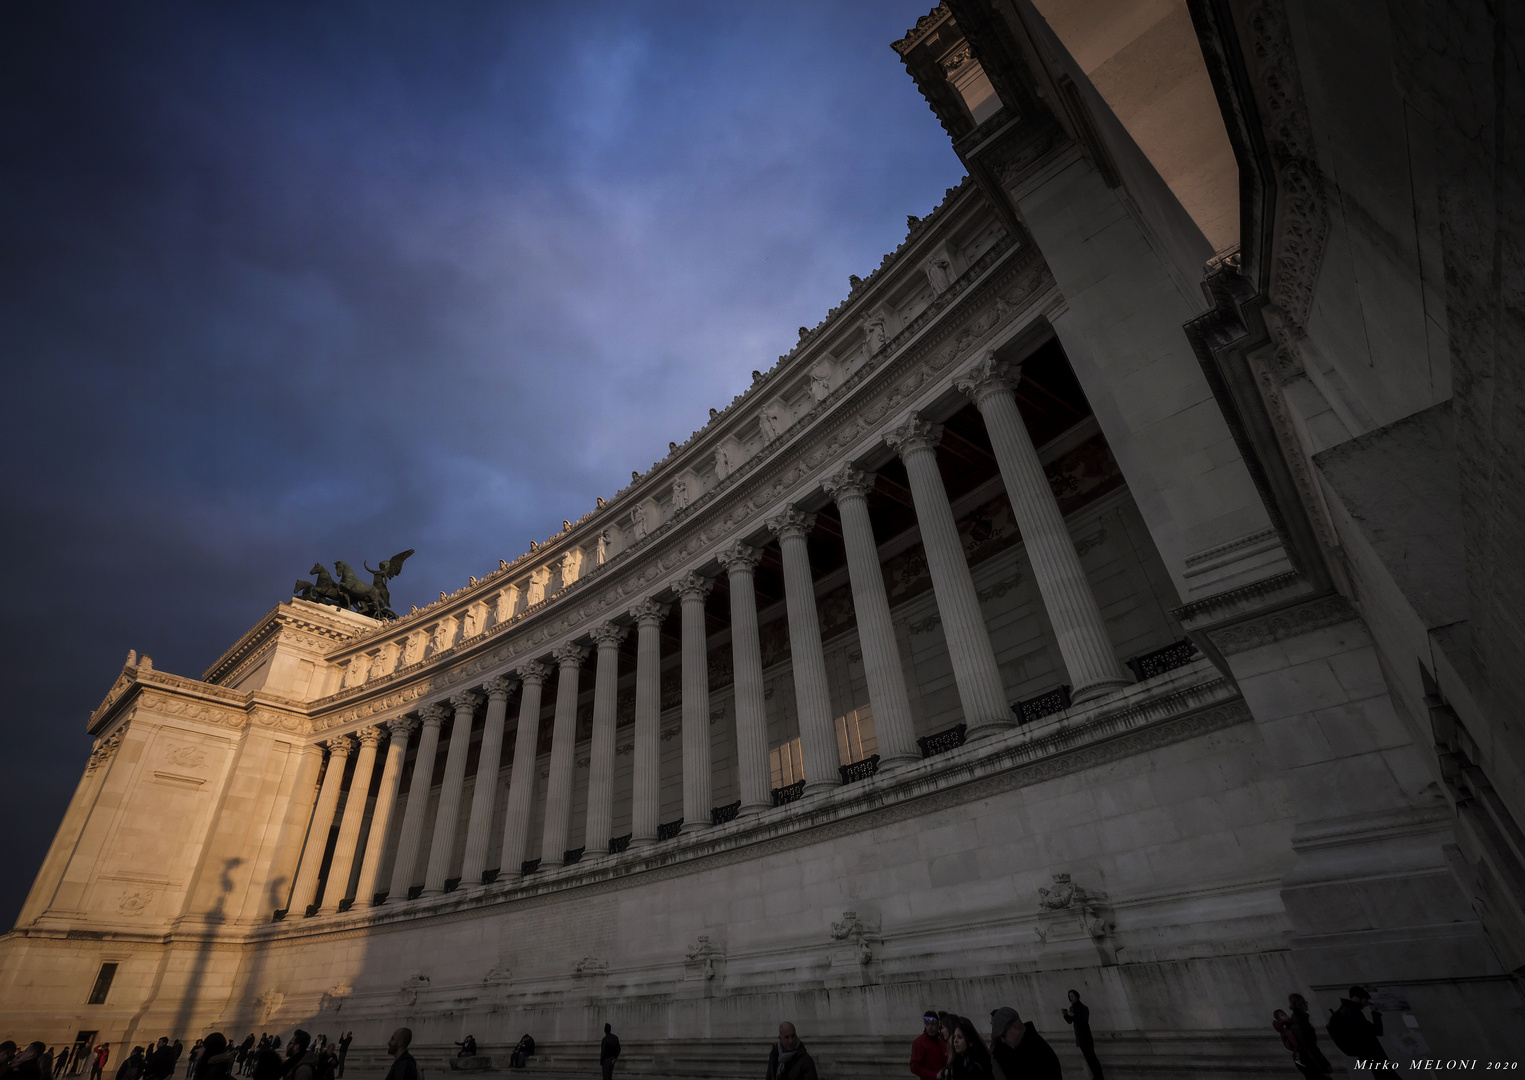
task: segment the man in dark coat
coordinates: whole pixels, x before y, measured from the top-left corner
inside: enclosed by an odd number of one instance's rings
[[[1352,986],[1347,997],[1341,999],[1340,1007],[1332,1013],[1327,1028],[1332,1039],[1341,1051],[1357,1061],[1386,1062],[1388,1058],[1379,1038],[1383,1033],[1381,1013],[1374,1011],[1369,1021],[1363,1011],[1371,1001],[1369,993],[1362,986]],[[1361,1068],[1372,1068],[1368,1065]]]
[[[1057,1056],[1050,1045],[1037,1033],[1032,1022],[1023,1022],[1014,1008],[1003,1007],[992,1011],[992,1057],[1005,1080],[1062,1080],[1062,1069]]]
[[[338,1056],[337,1075],[341,1078],[344,1074],[345,1062],[349,1048],[353,1040],[353,1031],[348,1031],[345,1035],[338,1040]]]
[[[614,1064],[621,1051],[620,1041],[612,1032],[612,1026],[606,1022],[600,1049],[600,1062],[603,1080],[612,1080]]]
[[[787,1021],[780,1024],[778,1040],[770,1052],[766,1080],[819,1080],[813,1060],[799,1038],[793,1024]]]
[[[1291,1009],[1290,1027],[1299,1048],[1298,1068],[1306,1080],[1327,1080],[1333,1068],[1318,1046],[1317,1032],[1310,1018],[1308,1003],[1302,994],[1289,994],[1289,1005]]]
[[[419,1071],[415,1060],[409,1052],[412,1035],[411,1028],[401,1027],[394,1031],[388,1043],[388,1051],[394,1058],[394,1062],[385,1080],[419,1080]]]
[[[1096,1056],[1094,1046],[1094,1038],[1089,1025],[1089,1008],[1082,1002],[1079,993],[1073,989],[1068,992],[1070,1006],[1062,1011],[1065,1021],[1073,1025],[1076,1044],[1086,1061],[1092,1080],[1104,1080],[1102,1067]]]

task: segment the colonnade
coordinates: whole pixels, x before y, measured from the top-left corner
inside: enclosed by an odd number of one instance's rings
[[[473,718],[484,694],[488,703],[459,883],[469,889],[524,874],[535,791],[542,688],[552,669],[537,659],[441,703],[426,704],[417,714],[353,733],[359,745],[320,910],[349,905],[348,886],[383,727],[391,738],[352,903],[356,908],[373,904],[409,741],[421,731],[387,897],[393,899],[445,892],[456,839]],[[954,384],[974,401],[986,423],[1001,475],[1073,688],[1071,700],[1082,701],[1126,683],[1095,599],[1015,400],[1020,368],[988,354]],[[885,442],[904,462],[967,731],[972,741],[1015,724],[936,456],[942,426],[913,417],[885,433]],[[618,652],[630,628],[610,620],[590,633],[597,652],[584,850],[569,852],[579,676],[591,649],[571,642],[552,653],[559,677],[538,867],[551,868],[579,858],[607,858],[612,825]],[[838,512],[882,770],[918,759],[909,698],[866,500],[876,477],[850,465],[824,477],[820,485]],[[765,522],[781,551],[794,686],[807,794],[840,786],[839,758],[807,540],[816,516],[792,505]],[[738,540],[714,556],[729,582],[740,814],[751,815],[773,806],[754,574],[761,552]],[[683,832],[712,828],[708,666],[705,602],[713,581],[690,572],[668,586],[681,608]],[[671,607],[652,596],[628,611],[637,635],[631,849],[657,843],[660,823],[660,629]],[[330,761],[317,797],[311,833],[294,885],[290,911],[316,910],[319,875],[354,741],[346,734],[326,741]],[[495,816],[508,698],[520,691],[517,732],[496,872],[486,847]],[[421,847],[442,722],[454,712],[434,827],[425,861]]]

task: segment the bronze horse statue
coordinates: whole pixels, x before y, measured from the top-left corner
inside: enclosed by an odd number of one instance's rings
[[[315,581],[298,580],[294,585],[293,592],[302,599],[346,609],[349,606],[339,586],[321,563],[315,563],[309,573],[315,576]]]
[[[349,564],[338,560],[334,565],[339,577],[337,582],[322,564],[315,564],[309,572],[315,577],[315,581],[298,580],[293,587],[293,593],[302,599],[347,610],[351,608],[360,613],[379,620],[390,620],[398,618],[392,609],[387,582],[400,574],[404,561],[415,552],[409,549],[381,562],[375,570],[363,563],[373,576],[373,584],[367,584],[358,577]]]

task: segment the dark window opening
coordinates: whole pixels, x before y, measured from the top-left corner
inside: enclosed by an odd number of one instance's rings
[[[107,962],[102,964],[87,1001],[89,1005],[104,1005],[118,967],[117,963]]]

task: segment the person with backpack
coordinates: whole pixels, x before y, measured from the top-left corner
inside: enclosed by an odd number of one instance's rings
[[[1381,1014],[1374,1010],[1369,1021],[1362,1011],[1371,1003],[1370,995],[1362,986],[1351,986],[1348,997],[1342,999],[1338,1009],[1332,1011],[1326,1027],[1331,1039],[1339,1049],[1357,1063],[1357,1068],[1370,1069],[1389,1060],[1380,1040],[1383,1030]]]
[[[293,1032],[287,1047],[287,1066],[285,1074],[286,1080],[318,1080],[318,1055],[310,1049],[311,1035],[304,1030],[299,1029]]]

